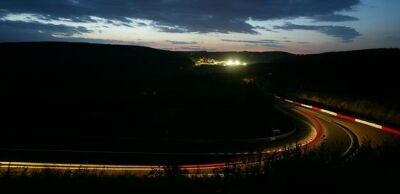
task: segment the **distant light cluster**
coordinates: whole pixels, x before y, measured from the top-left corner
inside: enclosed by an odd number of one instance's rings
[[[237,59],[233,59],[221,60],[221,61],[210,58],[202,57],[197,61],[196,62],[196,66],[209,65],[226,66],[247,66],[247,63],[239,60]]]

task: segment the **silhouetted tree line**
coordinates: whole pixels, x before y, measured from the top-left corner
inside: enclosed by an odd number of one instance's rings
[[[399,59],[400,55],[400,49],[373,49],[366,50],[342,52],[338,52],[310,55],[299,55],[291,56],[275,61],[272,65],[272,74],[271,79],[276,87],[281,87],[319,92],[326,92],[345,93],[351,95],[365,96],[367,95],[374,98],[382,98],[397,99],[400,94],[400,87],[399,83],[400,79],[398,75],[400,71]]]
[[[245,62],[249,64],[258,63],[269,63],[285,57],[292,56],[292,54],[285,52],[275,51],[277,52],[245,52],[247,51],[241,52],[215,52],[199,51],[196,51],[192,52],[183,52],[181,53],[185,54],[194,60],[197,60],[203,57],[212,58],[210,59],[219,60],[226,60],[230,59],[235,60],[239,60],[243,62]]]
[[[249,67],[247,71],[251,74],[262,78],[262,84],[271,86],[275,92],[283,96],[289,97],[304,102],[366,119],[398,128],[400,116],[400,76],[398,75],[400,71],[399,59],[400,55],[400,49],[372,49],[365,50],[305,55],[294,55],[285,57],[268,64],[257,64]]]

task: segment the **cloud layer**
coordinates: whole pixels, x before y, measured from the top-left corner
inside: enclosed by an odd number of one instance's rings
[[[226,33],[230,32],[247,33],[257,33],[254,27],[246,22],[250,19],[263,21],[277,19],[287,19],[301,17],[305,17],[313,19],[317,21],[341,21],[356,20],[356,18],[335,13],[347,10],[352,10],[354,6],[359,4],[361,0],[254,0],[250,1],[235,0],[150,0],[72,0],[2,0],[0,3],[0,9],[15,13],[27,13],[40,14],[54,19],[67,18],[79,22],[91,20],[90,16],[95,16],[107,19],[120,21],[129,23],[129,18],[133,18],[151,20],[158,26],[160,31],[173,32],[197,32],[201,33],[216,32]]]
[[[347,42],[351,42],[358,37],[362,35],[354,29],[349,27],[342,26],[322,25],[300,25],[289,23],[287,23],[281,26],[277,26],[273,27],[276,29],[287,30],[291,31],[292,30],[302,30],[315,31],[334,37],[339,38],[344,42],[349,43]]]
[[[279,41],[275,40],[239,40],[225,39],[221,39],[221,41],[227,42],[244,43],[251,45],[258,45],[262,46],[275,48],[279,48],[283,47]]]
[[[53,40],[57,39],[53,36],[68,36],[74,34],[86,33],[91,32],[85,28],[81,27],[74,27],[62,25],[47,24],[35,23],[22,22],[6,21],[0,21],[0,41],[4,42],[7,41],[21,41],[19,40],[34,41]]]

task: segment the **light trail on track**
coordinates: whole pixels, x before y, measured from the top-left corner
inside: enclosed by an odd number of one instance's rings
[[[310,106],[304,106],[298,103],[296,104],[292,101],[287,100],[286,102],[291,104],[288,109],[304,118],[299,118],[312,126],[314,132],[312,133],[299,144],[302,147],[313,148],[319,146],[322,141],[332,142],[339,141],[349,145],[343,147],[343,153],[347,154],[351,148],[355,146],[353,142],[362,143],[362,139],[367,134],[372,136],[372,141],[377,144],[389,139],[394,139],[398,140],[400,136],[386,135],[384,130],[375,130],[376,126],[365,125],[364,123],[360,122],[357,123],[349,121],[349,119],[342,116],[333,115],[333,112],[327,110],[323,111]],[[106,172],[110,174],[146,174],[154,170],[158,170],[162,171],[166,166],[162,165],[126,165],[104,164],[77,164],[55,163],[20,162],[12,162],[4,161],[0,163],[0,169],[41,170],[78,170],[99,171]],[[272,154],[278,154],[286,150],[294,148],[299,145],[292,145],[288,144],[271,149],[267,149],[261,152],[253,153],[237,154],[238,157],[237,158],[215,163],[186,165],[180,165],[181,169],[191,172],[200,172],[206,174],[210,174],[213,170],[223,168],[229,165],[249,165],[240,161],[244,159],[256,156],[261,156],[266,157]],[[341,134],[345,134],[349,139],[343,138],[339,139],[331,138]],[[236,155],[232,153],[225,153],[228,155]]]
[[[144,174],[154,170],[162,170],[167,166],[159,165],[126,165],[104,164],[78,164],[56,163],[48,163],[26,162],[16,162],[0,161],[0,169],[12,169],[45,170],[78,170],[99,171],[112,172],[109,174]],[[223,168],[229,165],[244,165],[241,161],[242,159],[257,156],[261,156],[265,157],[269,155],[283,152],[286,150],[295,148],[297,145],[288,146],[287,144],[273,149],[267,149],[261,152],[241,154],[236,158],[221,162],[204,164],[183,165],[179,166],[182,170],[186,170],[190,172],[201,171],[208,173],[213,170]],[[316,145],[323,135],[322,132],[322,125],[315,116],[304,111],[300,110],[297,113],[302,115],[312,122],[313,128],[315,131],[299,145],[303,147],[311,147]],[[229,155],[236,155],[232,153],[225,153]]]

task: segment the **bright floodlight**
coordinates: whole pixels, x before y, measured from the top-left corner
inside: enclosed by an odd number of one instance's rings
[[[225,61],[224,65],[227,66],[245,66],[248,64],[243,62],[242,62],[239,60],[234,60],[230,59],[226,61]]]
[[[207,58],[203,57],[204,58],[200,58],[196,63],[196,66],[205,65],[213,65],[230,66],[246,66],[247,64],[247,63],[239,61],[241,60],[235,59],[221,60],[222,61]]]
[[[232,60],[228,60],[226,63],[226,65],[231,66],[235,65],[234,64],[234,61]]]

